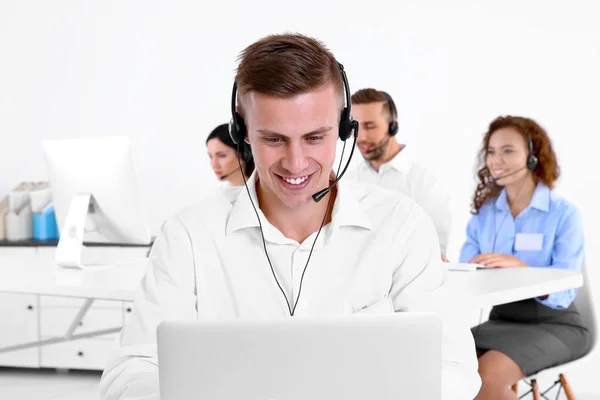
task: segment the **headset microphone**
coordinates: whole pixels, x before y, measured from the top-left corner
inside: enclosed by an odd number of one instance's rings
[[[355,135],[352,148],[347,162],[344,168],[341,173],[330,186],[312,195],[312,197],[315,202],[319,202],[337,183],[339,181],[346,171],[350,163],[356,145],[357,137]],[[358,130],[358,127],[355,128]]]
[[[231,176],[237,172],[240,172],[240,169],[238,168],[234,168],[236,169],[232,170],[226,174],[223,175],[218,178],[221,180],[223,180],[230,176]]]
[[[387,138],[382,141],[375,147],[371,149],[366,151],[365,153],[371,153],[375,152],[379,150],[387,145],[392,136],[388,134]]]
[[[512,172],[502,176],[496,178],[492,177],[490,177],[490,181],[491,183],[495,183],[500,180],[518,173],[523,170],[528,168],[526,166]]]
[[[337,176],[333,183],[328,187],[317,192],[312,195],[312,198],[315,202],[319,202],[323,197],[325,197],[338,182],[345,173],[349,166],[355,149],[359,130],[359,123],[353,119],[351,112],[351,95],[347,77],[342,64],[338,63],[344,86],[345,98],[345,107],[342,112],[340,120],[339,133],[340,140],[345,141],[353,135],[354,139],[350,154],[345,166],[341,173]],[[340,158],[340,166],[342,160]]]

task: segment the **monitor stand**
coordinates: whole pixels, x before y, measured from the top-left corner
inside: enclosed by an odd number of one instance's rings
[[[96,256],[93,263],[84,263],[91,257],[85,257],[86,253],[89,253],[88,249],[83,243],[84,236],[87,234],[85,227],[88,216],[94,213],[95,203],[93,197],[90,193],[83,193],[74,196],[71,202],[60,236],[55,255],[55,261],[58,266],[80,269],[105,265],[114,265],[110,260],[112,257],[104,251],[104,260],[98,260]]]

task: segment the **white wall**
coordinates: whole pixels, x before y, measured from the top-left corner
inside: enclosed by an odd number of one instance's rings
[[[577,204],[585,214],[590,276],[600,283],[600,276],[595,267],[600,264],[600,233],[596,193],[600,182],[594,163],[600,144],[597,120],[600,108],[600,34],[597,21],[599,7],[595,1],[513,1],[491,2],[471,1],[321,1],[283,2],[272,0],[203,2],[195,0],[168,1],[40,1],[2,0],[0,10],[0,192],[24,180],[46,178],[40,143],[44,138],[115,135],[127,135],[135,140],[140,179],[153,232],[163,220],[177,209],[192,202],[217,185],[209,167],[203,140],[214,126],[228,120],[229,99],[237,52],[264,34],[297,30],[323,39],[346,68],[352,90],[370,86],[386,90],[393,95],[399,108],[400,126],[399,140],[417,148],[453,189],[456,223],[450,257],[456,259],[463,239],[472,191],[474,159],[487,124],[498,115],[511,113],[532,117],[545,126],[554,142],[563,173],[558,190]],[[594,391],[593,381],[585,382],[583,369],[575,387],[583,393]]]

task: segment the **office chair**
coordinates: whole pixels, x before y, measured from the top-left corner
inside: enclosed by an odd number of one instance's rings
[[[547,395],[552,389],[558,385],[559,387],[556,399],[558,399],[563,389],[568,400],[576,400],[575,396],[564,374],[569,367],[590,355],[597,343],[597,338],[598,322],[596,318],[592,294],[590,288],[590,284],[585,264],[582,271],[583,275],[583,286],[579,288],[575,303],[580,313],[584,325],[588,327],[590,334],[590,338],[587,349],[581,357],[568,363],[546,369],[523,379],[523,381],[532,388],[527,392],[518,398],[522,399],[532,393],[534,400],[549,399]],[[537,381],[542,376],[555,376],[559,375],[551,387],[541,392]],[[514,392],[518,393],[518,383],[511,387]]]

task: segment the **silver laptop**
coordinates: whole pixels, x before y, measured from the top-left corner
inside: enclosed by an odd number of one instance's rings
[[[163,400],[199,399],[206,400],[357,400],[441,399],[441,323],[439,317],[430,313],[397,313],[393,314],[364,314],[315,318],[297,317],[265,321],[236,320],[232,321],[208,321],[164,322],[157,327],[160,395]]]

